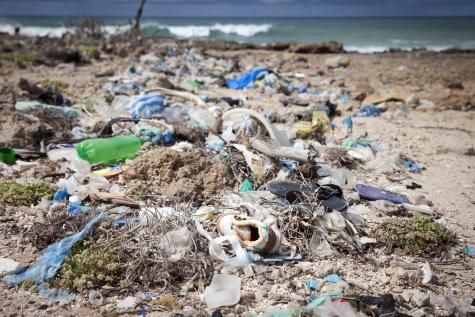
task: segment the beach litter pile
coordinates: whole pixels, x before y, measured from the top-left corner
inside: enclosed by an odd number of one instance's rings
[[[342,77],[332,80],[317,72],[297,73],[281,71],[272,65],[236,65],[234,60],[200,53],[195,49],[155,46],[138,55],[133,65],[125,66],[103,76],[107,82],[76,105],[66,86],[59,83],[33,83],[23,78],[19,85],[28,94],[2,107],[1,114],[0,212],[3,237],[18,236],[21,249],[11,240],[2,241],[2,247],[11,250],[0,259],[0,271],[6,287],[23,289],[63,305],[86,305],[99,314],[125,313],[144,316],[167,312],[185,316],[449,316],[473,313],[475,308],[446,292],[440,268],[446,263],[473,261],[473,248],[445,226],[444,212],[416,192],[421,187],[411,179],[415,173],[424,173],[424,167],[405,153],[378,140],[378,135],[354,135],[352,125],[362,117],[375,118],[385,111],[379,102],[369,103],[344,87]],[[339,55],[326,60],[326,74],[343,74],[352,63],[348,57]]]

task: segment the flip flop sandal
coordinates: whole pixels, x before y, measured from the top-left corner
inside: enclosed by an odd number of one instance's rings
[[[347,207],[347,202],[342,198],[343,192],[338,186],[333,184],[320,186],[314,189],[297,184],[285,181],[270,181],[267,185],[268,190],[277,196],[284,197],[291,203],[304,201],[305,197],[314,197],[321,201],[322,205],[331,209],[341,210]]]
[[[354,188],[359,194],[361,198],[368,200],[384,200],[392,202],[396,204],[410,203],[409,199],[406,196],[383,190],[379,188],[368,185],[362,184],[355,184]]]

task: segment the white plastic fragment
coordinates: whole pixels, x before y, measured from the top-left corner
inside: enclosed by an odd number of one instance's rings
[[[362,236],[364,237],[360,237],[360,242],[362,245],[367,244],[372,244],[377,243],[377,240],[373,238],[368,238],[370,237]]]
[[[116,307],[120,309],[129,309],[135,307],[137,304],[137,298],[134,296],[129,296],[117,302]]]
[[[208,307],[212,309],[225,306],[229,306],[234,305],[238,303],[240,299],[241,285],[241,279],[237,276],[226,274],[215,274],[212,280],[210,285],[205,289],[204,294],[204,299]]]
[[[169,254],[168,261],[175,262],[181,260],[187,251],[189,251],[192,245],[192,236],[190,232],[187,227],[181,227],[181,228],[167,232],[160,240],[159,246],[165,251]]]
[[[5,275],[19,272],[22,268],[21,264],[13,260],[6,258],[1,257],[0,260],[0,276],[4,276]]]
[[[429,262],[426,261],[425,263],[420,265],[423,273],[422,284],[427,284],[432,280],[433,274]]]
[[[405,203],[402,204],[402,205],[405,209],[419,213],[429,215],[434,215],[434,210],[430,207],[426,205],[416,205]]]

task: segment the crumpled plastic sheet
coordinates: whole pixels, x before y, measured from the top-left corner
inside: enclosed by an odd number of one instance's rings
[[[312,114],[312,121],[310,122],[304,121],[300,121],[296,122],[292,125],[292,129],[298,137],[305,137],[312,133],[318,131],[323,134],[327,132],[331,131],[330,121],[326,112],[322,111],[314,111]]]
[[[220,260],[224,262],[225,267],[232,272],[236,271],[237,269],[245,267],[250,264],[252,260],[248,252],[242,247],[237,239],[233,236],[224,236],[218,237],[213,239],[211,235],[204,229],[199,220],[195,219],[195,225],[199,233],[204,237],[209,240],[209,253],[212,259],[216,260]],[[226,241],[229,242],[236,256],[232,257],[228,256],[221,245]]]
[[[135,99],[126,106],[126,110],[131,113],[131,117],[134,119],[141,118],[146,119],[150,119],[154,115],[163,112],[166,102],[165,96],[161,93],[154,93],[143,96],[141,96]]]
[[[84,228],[84,229],[77,233],[48,246],[34,264],[29,267],[26,271],[16,274],[6,275],[5,280],[9,283],[17,284],[23,281],[27,280],[35,282],[39,285],[39,291],[40,295],[52,300],[66,301],[67,302],[73,299],[74,295],[68,293],[62,290],[52,289],[46,289],[45,285],[47,281],[55,276],[66,256],[70,255],[70,252],[73,245],[87,237],[96,223],[97,223],[103,219],[108,215],[105,213],[101,213],[90,221]]]
[[[264,67],[257,67],[249,72],[237,78],[238,79],[227,78],[226,81],[228,88],[233,89],[241,89],[247,87],[247,86],[255,81],[261,73],[269,71],[268,70],[268,69]]]

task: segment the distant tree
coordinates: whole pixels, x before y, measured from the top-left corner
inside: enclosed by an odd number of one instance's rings
[[[135,34],[140,34],[140,21],[145,3],[146,0],[141,0],[140,5],[136,12],[132,26],[132,29]]]

